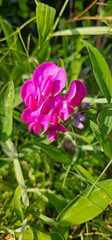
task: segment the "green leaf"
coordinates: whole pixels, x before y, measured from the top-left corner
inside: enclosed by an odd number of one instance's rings
[[[110,202],[112,198],[112,180],[110,179],[97,183],[96,187],[95,185],[93,189],[91,192],[91,187],[87,189],[84,191],[70,202],[63,210],[59,215],[57,218],[57,221],[59,225],[64,226],[78,225],[88,221],[92,219],[101,213],[107,206]]]
[[[14,95],[14,87],[13,82],[8,83],[5,87],[4,87],[0,93],[0,141],[6,141],[10,136],[12,132],[12,110]]]
[[[47,38],[52,29],[53,25],[56,12],[57,11],[53,8],[43,3],[39,3],[41,2],[37,3],[36,11],[37,23],[38,30],[39,36],[39,45],[42,46],[44,42]]]
[[[23,211],[22,210],[20,198],[21,198],[21,186],[20,185],[16,188],[14,196],[14,209],[17,216],[20,221],[23,221]]]
[[[37,231],[38,239],[41,240],[51,240],[51,237],[49,235],[39,231]]]
[[[21,52],[22,48],[21,44],[18,38],[16,37],[18,37],[17,34],[13,34],[14,32],[14,31],[10,24],[4,19],[0,18],[0,23],[2,27],[2,29],[6,38],[7,43],[9,48],[11,49],[14,48],[15,50],[13,53],[14,55],[18,60],[19,61],[21,62],[21,55],[18,51],[20,50]],[[13,36],[10,36],[11,35]]]
[[[12,183],[7,182],[9,181],[4,181],[0,179],[0,191],[14,191],[14,187],[13,187]]]
[[[15,94],[13,104],[13,108],[15,108],[23,102],[23,101],[20,94],[21,88],[22,87],[17,87],[15,90]]]
[[[40,148],[51,157],[56,161],[62,163],[69,164],[71,163],[71,159],[67,153],[66,151],[65,153],[65,151],[61,149],[61,150],[59,149],[55,146],[51,145],[47,145],[41,142],[40,143],[40,139],[39,141],[31,141],[28,143],[23,145],[21,149],[21,151],[24,151],[25,147],[34,149],[35,150],[37,149],[38,151],[38,147]]]
[[[52,232],[50,233],[51,239],[52,240],[65,240],[65,239],[62,235],[61,233],[56,232]]]
[[[112,158],[112,146],[108,136],[106,135],[104,131],[97,126],[94,122],[90,121],[90,125],[94,135],[103,149],[105,154],[110,158]]]
[[[58,213],[67,205],[67,203],[63,196],[62,196],[58,194],[55,194],[51,191],[49,190],[45,192],[45,196],[49,199],[50,203],[55,207]]]
[[[87,41],[83,40],[81,40],[87,48],[90,56],[91,62],[92,62],[94,75],[99,86],[104,95],[108,101],[109,102],[110,102],[112,94],[112,79],[110,71],[108,66],[104,58],[98,50],[89,43]]]
[[[23,229],[24,230],[23,237],[22,234],[19,236],[19,240],[33,240],[34,239],[34,235],[33,232],[30,226],[27,226],[27,229],[25,230]],[[25,222],[26,218],[23,223]],[[24,225],[23,225],[24,228]],[[22,236],[22,237],[21,236]],[[20,237],[21,237],[21,238]]]
[[[108,134],[109,134],[112,129],[112,105],[109,106],[105,107],[100,111],[100,112],[98,116],[98,126],[103,129],[104,132]]]

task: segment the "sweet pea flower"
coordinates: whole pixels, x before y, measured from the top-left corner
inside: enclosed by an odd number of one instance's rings
[[[33,81],[35,86],[40,88],[41,92],[43,93],[44,97],[48,97],[51,93],[54,96],[58,95],[64,88],[65,87],[66,77],[66,73],[64,69],[60,67],[56,67],[58,66],[53,63],[47,62],[46,62],[37,67],[34,72],[33,77]]]
[[[66,128],[61,124],[60,125],[60,120],[65,121],[69,119],[69,114],[73,114],[75,112],[74,107],[79,106],[86,95],[86,87],[81,81],[75,80],[71,83],[70,87],[66,95],[59,95],[65,86],[66,77],[66,73],[64,69],[56,66],[54,63],[49,63],[44,63],[37,67],[34,72],[33,76],[33,80],[29,80],[24,83],[21,89],[21,96],[27,108],[23,112],[22,117],[21,115],[23,121],[29,124],[28,130],[31,131],[32,128],[35,134],[37,134],[40,132],[42,126],[44,130],[41,135],[41,136],[49,131],[48,139],[49,141],[53,139],[57,140],[58,136],[57,131],[62,132],[62,133],[66,132]]]

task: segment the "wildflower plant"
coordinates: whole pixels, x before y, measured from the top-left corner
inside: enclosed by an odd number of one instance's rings
[[[107,26],[93,26],[90,21],[85,20],[98,19],[106,23],[112,19],[110,17],[112,1],[103,2],[93,1],[87,8],[84,1],[74,0],[75,12],[77,16],[69,20],[65,19],[68,11],[64,13],[65,8],[70,5],[70,16],[74,15],[74,10],[72,6],[72,1],[66,0],[63,5],[59,14],[57,8],[57,15],[55,8],[39,1],[34,1],[34,10],[31,10],[33,1],[11,1],[11,5],[8,5],[8,9],[4,17],[6,9],[4,1],[0,2],[1,13],[0,20],[1,47],[0,54],[0,147],[0,239],[29,240],[49,240],[100,239],[108,239],[112,236],[111,223],[112,214],[111,212],[112,190],[112,170],[111,166],[112,162],[112,106],[111,102],[112,94],[112,77],[109,68],[111,68],[111,39],[109,34],[112,34],[111,25]],[[96,6],[95,10],[98,16],[101,4],[103,4],[103,14],[97,17],[89,16],[92,7]],[[57,7],[61,1],[57,0],[57,2],[53,1],[51,5]],[[12,11],[12,4],[18,8],[17,11]],[[20,21],[22,25],[18,28],[12,27],[12,25],[20,25]],[[88,11],[87,16],[81,16]],[[98,35],[104,34],[104,41],[102,37]],[[19,18],[18,23],[15,12]],[[98,51],[99,46],[103,48]],[[82,21],[81,25],[78,21]],[[75,21],[74,25],[71,23]]]

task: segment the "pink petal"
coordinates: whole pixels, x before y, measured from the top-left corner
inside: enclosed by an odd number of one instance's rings
[[[75,109],[71,107],[69,107],[68,110],[70,114],[71,114],[75,113]]]
[[[26,123],[30,123],[31,121],[31,113],[32,113],[30,109],[28,108],[26,108],[23,112],[23,114],[21,116],[22,120]]]
[[[35,70],[33,76],[33,81],[35,86],[40,86],[45,79],[48,79],[49,75],[50,76],[54,77],[55,76],[58,69],[58,68],[55,64],[50,62],[45,62],[47,63],[44,63],[38,66]]]
[[[29,98],[29,109],[30,107],[31,111],[35,111],[37,109],[38,105],[36,100],[34,96],[32,95],[30,95]]]
[[[52,84],[53,86],[52,80],[48,80],[44,89],[43,93],[45,97],[49,96],[52,92]]]
[[[69,113],[67,108],[62,107],[59,112],[59,114],[60,118],[64,121],[68,120],[69,116]]]
[[[43,96],[41,91],[39,87],[37,87],[36,95],[38,100],[38,107],[40,107],[42,105],[43,101]]]
[[[53,96],[51,96],[46,99],[45,100],[42,105],[41,108],[40,112],[42,113],[40,114],[48,114],[49,111],[54,108],[54,106],[55,100]]]
[[[30,106],[27,104],[29,104],[27,100],[29,96],[35,93],[35,88],[34,84],[32,80],[27,80],[29,81],[26,81],[23,85],[21,89],[21,96],[26,106]]]
[[[76,92],[75,96],[71,99],[70,104],[70,105],[74,107],[79,106],[86,95],[86,88],[84,84],[85,83],[83,83],[80,81],[76,80],[75,83],[76,81]]]
[[[69,100],[73,99],[74,95],[75,97],[76,91],[76,81],[75,80],[73,81],[72,82],[68,91],[67,96],[66,94],[66,99]]]
[[[60,123],[56,126],[56,130],[61,132],[64,133],[66,132],[66,128],[61,124]]]
[[[53,120],[53,117],[54,109],[51,109],[48,114],[47,117],[48,115],[48,120],[51,124]]]
[[[43,130],[47,130],[49,126],[47,115],[40,115],[39,118],[39,124],[45,129]]]
[[[39,119],[39,110],[38,109],[35,111],[31,112],[31,122],[37,122]]]
[[[66,78],[66,73],[64,69],[62,68],[58,68],[56,75],[53,77],[52,82],[53,80],[53,85],[52,92],[54,96],[55,96],[62,91],[65,86]]]
[[[32,128],[33,128],[35,124],[35,122],[31,123],[30,122],[28,129],[30,132]]]
[[[54,113],[53,116],[53,123],[55,126],[58,125],[58,117],[57,113]]]
[[[33,128],[34,133],[37,134],[40,132],[40,125],[39,124],[35,124]]]
[[[48,140],[51,141],[53,139],[55,139],[57,141],[58,139],[58,135],[55,131],[51,131],[48,136]]]

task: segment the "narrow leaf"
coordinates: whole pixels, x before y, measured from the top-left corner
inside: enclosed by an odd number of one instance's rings
[[[14,196],[14,209],[17,216],[20,221],[23,221],[23,211],[22,210],[20,198],[21,198],[21,186],[20,185],[16,188]]]
[[[75,167],[78,173],[83,177],[89,181],[89,183],[94,183],[95,181],[95,180],[90,173],[90,172],[85,169],[85,168],[78,164],[75,164]]]
[[[64,226],[78,225],[88,221],[92,219],[101,213],[107,206],[110,202],[112,198],[112,180],[110,179],[97,183],[97,184],[93,189],[91,192],[91,188],[89,188],[87,189],[78,196],[64,208],[57,218],[57,221],[59,225]]]
[[[110,102],[112,94],[112,79],[110,71],[108,66],[104,58],[98,50],[89,43],[87,41],[83,40],[81,40],[87,48],[90,56],[91,62],[92,62],[94,75],[99,86],[104,95],[108,102]]]
[[[90,125],[94,135],[103,149],[105,154],[110,158],[112,158],[112,146],[110,141],[109,138],[102,129],[100,131],[100,129],[94,122],[90,121]]]
[[[56,161],[62,163],[69,164],[71,163],[71,159],[67,153],[63,150],[58,149],[56,146],[51,145],[47,145],[39,141],[35,142],[31,141],[28,143],[23,145],[21,149],[22,152],[24,152],[24,149],[29,147],[30,148],[37,150],[39,149],[37,148],[40,148],[45,152]]]
[[[14,95],[14,87],[13,82],[8,83],[5,87],[4,87],[0,93],[0,141],[6,141],[10,136],[12,132],[12,110]]]
[[[36,12],[37,20],[37,24],[39,36],[39,45],[42,46],[44,42],[47,38],[48,34],[51,32],[53,25],[56,12],[57,11],[53,8],[43,3],[39,2],[37,4]]]

